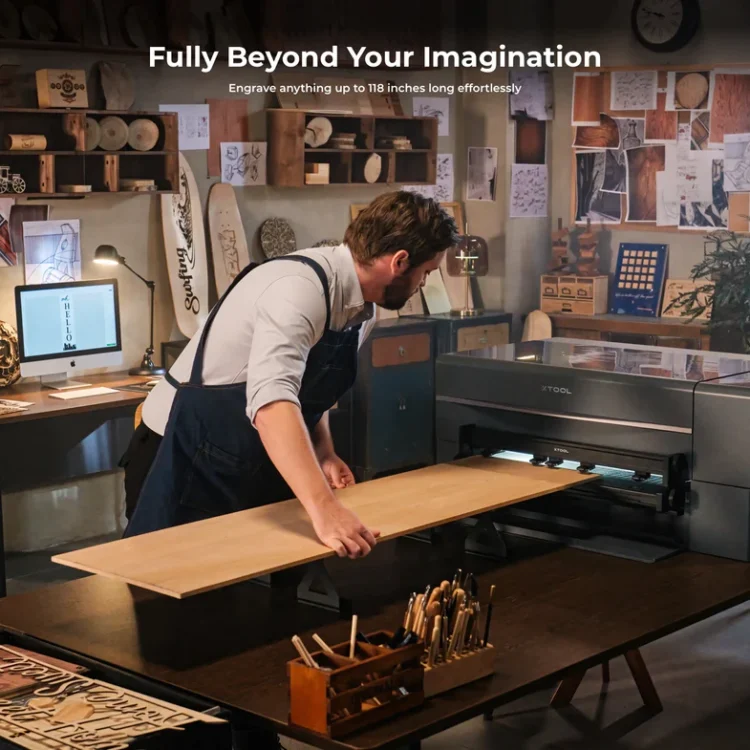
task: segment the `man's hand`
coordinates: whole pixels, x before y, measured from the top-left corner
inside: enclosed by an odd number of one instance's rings
[[[355,479],[350,469],[342,459],[336,455],[333,454],[322,459],[320,463],[321,468],[329,484],[332,489],[341,489],[356,484]]]
[[[352,559],[366,556],[375,546],[381,531],[367,529],[355,514],[343,506],[336,498],[332,499],[315,505],[310,514],[314,529],[321,542],[336,552],[339,557],[348,557]]]

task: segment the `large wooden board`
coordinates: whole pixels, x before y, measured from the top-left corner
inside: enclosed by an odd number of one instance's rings
[[[209,106],[210,147],[207,155],[208,167],[208,177],[221,177],[221,142],[250,142],[249,131],[249,112],[247,99],[206,99]]]
[[[305,511],[297,500],[285,502],[232,514],[59,555],[52,558],[56,563],[117,579],[176,598],[182,598],[267,574],[329,557],[335,554],[317,540]],[[365,524],[381,531],[381,540],[391,539],[555,492],[597,478],[568,470],[552,469],[501,459],[473,458],[451,464],[443,464],[363,483],[337,492],[342,502],[357,513]]]
[[[218,183],[213,186],[209,195],[208,211],[209,233],[214,265],[214,275],[218,297],[221,297],[240,271],[250,263],[250,259],[245,230],[243,226],[233,185]]]
[[[177,325],[184,336],[191,338],[206,319],[209,313],[208,272],[205,232],[199,192],[194,175],[184,155],[179,153],[179,194],[161,195],[162,224],[168,273]]]

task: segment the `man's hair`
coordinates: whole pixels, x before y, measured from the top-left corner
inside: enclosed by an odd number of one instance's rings
[[[456,245],[460,239],[454,219],[433,199],[405,191],[398,191],[381,195],[364,208],[346,230],[344,241],[357,261],[363,264],[369,264],[377,258],[403,250],[409,253],[410,267],[414,268],[433,259],[438,253]]]

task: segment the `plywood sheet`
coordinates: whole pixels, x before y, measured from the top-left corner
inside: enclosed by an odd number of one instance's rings
[[[120,580],[176,598],[182,598],[267,574],[333,556],[333,552],[317,540],[305,511],[297,500],[285,502],[219,517],[55,556],[53,562]],[[380,531],[384,541],[530,499],[596,479],[573,471],[547,468],[501,459],[473,458],[451,464],[443,464],[364,483],[336,492],[343,503],[356,512],[365,524]]]
[[[208,153],[208,177],[221,177],[221,142],[250,142],[249,131],[249,112],[247,99],[207,99],[206,102],[209,106],[210,146]]]

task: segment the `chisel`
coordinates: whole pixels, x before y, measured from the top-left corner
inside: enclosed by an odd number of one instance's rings
[[[404,629],[408,631],[410,624],[413,610],[416,599],[416,593],[413,593],[410,598],[409,601],[403,624]]]
[[[352,621],[350,637],[350,643],[349,658],[355,658],[356,640],[356,635],[358,628],[358,616],[353,614]]]

